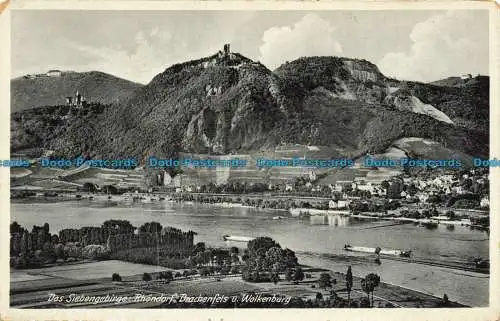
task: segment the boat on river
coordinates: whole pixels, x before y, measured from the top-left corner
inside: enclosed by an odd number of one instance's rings
[[[410,257],[411,253],[411,250],[404,251],[402,250],[387,249],[367,247],[357,246],[353,246],[349,244],[345,244],[347,245],[344,245],[344,250],[347,251],[378,254],[391,256]]]
[[[248,242],[256,238],[251,237],[241,236],[239,236],[227,235],[224,235],[223,238],[226,241],[244,242]]]

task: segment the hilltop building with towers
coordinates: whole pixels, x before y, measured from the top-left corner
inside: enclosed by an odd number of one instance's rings
[[[86,104],[86,100],[84,96],[80,94],[78,90],[77,90],[74,97],[70,96],[68,96],[66,97],[66,101],[67,105],[77,107],[84,107]]]

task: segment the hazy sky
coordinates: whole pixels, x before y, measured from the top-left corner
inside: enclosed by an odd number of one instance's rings
[[[469,73],[474,74],[488,74],[489,47],[488,42],[488,11],[285,11],[89,11],[20,11],[12,11],[12,77],[55,69],[82,71],[97,70],[142,83],[146,83],[172,64],[213,54],[223,47],[223,43],[230,43],[233,51],[262,62],[272,70],[282,63],[302,56],[329,55],[363,58],[377,64],[384,74],[401,79],[428,81]]]

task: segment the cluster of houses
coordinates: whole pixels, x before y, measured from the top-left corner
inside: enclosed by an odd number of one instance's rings
[[[488,182],[487,176],[484,174],[480,176],[475,176],[475,170],[471,170],[470,173],[466,173],[459,177],[449,174],[440,175],[436,177],[424,179],[415,177],[403,178],[404,184],[408,185],[412,184],[419,190],[414,196],[418,198],[420,202],[425,203],[432,196],[442,194],[448,195],[450,194],[461,195],[471,193],[470,189],[459,182],[462,180],[470,180],[471,184],[487,184]],[[489,196],[485,195],[481,198],[480,205],[482,207],[489,207]],[[411,198],[412,196],[402,190],[401,195],[402,198]]]
[[[338,196],[343,200],[359,199],[360,196],[368,194],[373,197],[387,197],[405,199],[417,199],[420,203],[425,203],[434,195],[449,195],[447,194],[460,195],[474,193],[471,189],[472,184],[488,184],[487,174],[480,175],[472,170],[460,177],[455,174],[443,174],[435,176],[394,177],[382,180],[378,176],[376,180],[368,177],[350,177],[343,180],[337,180],[328,184],[318,184],[318,174],[313,171],[309,172],[305,178],[305,190],[313,192],[329,192]],[[181,174],[172,176],[166,172],[158,175],[158,184],[177,192],[198,192],[202,189],[200,180],[192,177],[186,174]],[[273,183],[268,183],[268,190],[278,190],[288,192],[292,192],[297,189],[297,185],[289,181],[277,184]],[[347,206],[341,201],[332,201],[329,208],[342,208]],[[480,207],[489,207],[489,197],[485,194],[480,201]],[[463,184],[464,180],[469,180],[469,184]],[[393,184],[398,185],[393,189]]]

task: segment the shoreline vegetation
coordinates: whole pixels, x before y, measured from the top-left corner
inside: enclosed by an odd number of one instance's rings
[[[51,290],[59,295],[78,292],[82,282],[78,277],[100,272],[92,266],[122,261],[124,264],[152,266],[163,271],[140,273],[139,269],[133,268],[129,276],[120,277],[120,267],[115,271],[107,269],[108,277],[93,277],[84,284],[92,287],[94,292],[109,287],[119,292],[143,293],[145,298],[153,293],[164,295],[175,293],[187,293],[192,296],[208,298],[215,296],[232,296],[236,301],[216,303],[206,300],[165,302],[150,300],[150,307],[167,308],[204,308],[265,307],[274,308],[293,307],[306,308],[321,307],[354,308],[385,307],[462,307],[463,305],[450,301],[446,295],[441,298],[386,283],[376,274],[370,273],[363,278],[352,276],[351,266],[346,267],[347,272],[324,270],[300,264],[293,250],[285,248],[269,237],[260,237],[249,241],[244,250],[234,247],[211,248],[203,243],[193,244],[191,236],[196,232],[185,232],[153,222],[148,222],[137,228],[123,220],[108,220],[99,228],[93,227],[61,230],[58,235],[50,233],[49,225],[35,226],[30,232],[15,222],[11,224],[11,275],[25,273],[25,278],[42,277],[38,280],[11,282],[11,306],[28,307],[32,304],[44,306],[41,295],[35,295],[30,299],[22,300],[23,294],[46,290]],[[67,265],[79,272],[71,277],[60,278],[61,267]],[[56,304],[60,308],[63,302],[48,302],[45,297],[45,304]]]
[[[236,207],[243,207],[281,211],[286,212],[292,216],[301,219],[316,215],[342,215],[357,218],[387,220],[404,223],[414,223],[430,228],[436,228],[438,224],[444,224],[451,229],[454,225],[466,226],[472,229],[483,230],[489,233],[489,211],[465,208],[447,207],[441,207],[431,204],[418,205],[411,202],[395,199],[377,199],[363,200],[355,199],[348,202],[343,200],[336,200],[335,205],[344,202],[345,206],[330,208],[332,198],[314,197],[290,197],[265,194],[245,195],[235,194],[195,193],[188,192],[178,193],[130,193],[116,194],[91,192],[75,193],[62,193],[50,192],[38,193],[22,191],[17,193],[13,200],[21,201],[27,199],[43,202],[84,200],[124,203],[136,202],[141,203],[151,203],[164,201],[188,204],[195,203],[216,205],[229,208]],[[285,216],[277,216],[277,218],[285,218]]]

